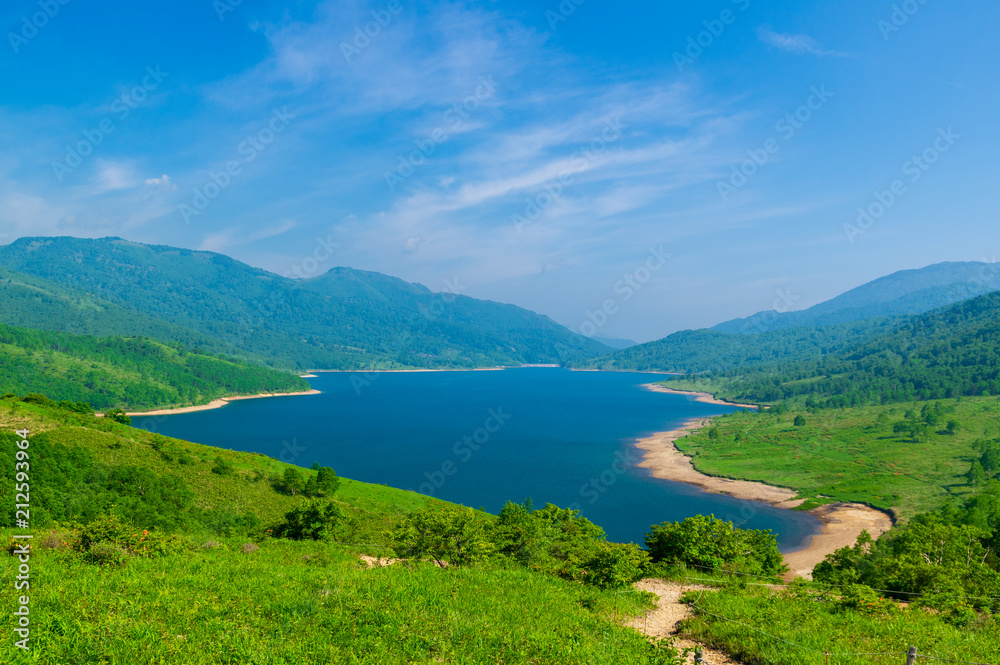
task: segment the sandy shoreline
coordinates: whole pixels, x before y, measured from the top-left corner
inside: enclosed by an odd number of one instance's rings
[[[128,412],[127,416],[149,416],[172,415],[210,410],[223,407],[233,401],[273,397],[294,396],[311,395],[320,394],[319,390],[310,390],[301,392],[287,393],[267,393],[245,396],[236,396],[218,399],[214,400],[208,404],[202,405],[169,409],[161,409],[152,411],[140,412]]]
[[[360,374],[383,373],[414,373],[437,372],[462,372],[485,371],[496,371],[508,369],[518,369],[514,367],[501,367],[475,368],[466,369],[458,368],[427,369],[423,368],[411,369],[357,369],[353,370],[315,369],[308,370],[311,375],[322,373],[347,373]]]
[[[649,469],[654,477],[698,486],[706,491],[726,494],[740,499],[764,502],[780,508],[790,509],[803,503],[794,490],[772,486],[759,482],[727,479],[704,474],[694,469],[691,459],[676,448],[675,441],[707,425],[711,418],[691,419],[675,430],[657,433],[637,441],[635,445],[646,453],[638,466]],[[818,518],[822,525],[821,533],[813,535],[806,548],[784,554],[785,561],[791,570],[785,577],[789,580],[799,576],[811,579],[811,570],[829,554],[842,547],[853,546],[862,531],[866,530],[876,539],[893,525],[891,519],[887,514],[861,504],[835,503],[822,506],[805,512]]]
[[[655,392],[682,395],[693,397],[695,401],[712,404],[757,409],[759,405],[751,404],[744,404],[731,402],[717,398],[710,394],[706,393],[691,391],[686,391],[670,388],[661,384],[653,383],[649,384],[643,384],[642,388]]]

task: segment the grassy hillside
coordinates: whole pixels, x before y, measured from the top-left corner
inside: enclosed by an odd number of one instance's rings
[[[330,500],[345,516],[335,538],[299,541],[273,537],[283,516],[310,501],[290,494],[281,482],[289,471],[317,475],[256,454],[228,451],[168,438],[87,415],[7,398],[0,400],[0,447],[3,451],[0,540],[24,531],[12,528],[14,430],[30,429],[32,550],[30,555],[32,654],[7,648],[12,663],[320,663],[637,663],[680,665],[675,650],[620,625],[653,605],[649,593],[621,593],[565,574],[548,564],[570,561],[547,556],[588,541],[613,571],[622,561],[604,556],[630,549],[588,540],[593,526],[551,506],[533,514],[554,517],[555,532],[523,507],[510,504],[498,518],[463,509],[514,547],[475,561],[455,564],[455,546],[478,548],[475,529],[453,532],[454,542],[431,542],[452,552],[447,569],[414,560],[369,570],[358,554],[399,556],[399,533],[421,536],[412,529],[415,509],[430,517],[464,514],[458,507],[405,491],[343,479]],[[952,654],[982,661],[997,650],[995,619],[983,609],[990,601],[954,605],[937,591],[927,597],[934,610],[896,607],[862,587],[822,586],[773,592],[719,575],[736,566],[689,531],[676,531],[677,541],[658,541],[683,558],[643,566],[647,573],[688,582],[692,576],[722,588],[691,595],[696,615],[682,624],[681,631],[753,662],[803,663],[802,648],[848,650],[848,642],[883,652],[918,643],[923,654]],[[773,458],[817,439],[829,471],[831,457],[855,458],[863,453],[872,468],[882,463],[878,449],[841,451],[844,441],[824,442],[832,426],[851,436],[884,438],[878,413],[871,413],[875,426],[855,422],[856,433],[836,422],[787,429],[786,414],[731,415],[717,421],[721,434],[712,439],[722,459],[730,459],[720,446],[751,431],[763,441],[753,453]],[[901,471],[879,469],[883,488],[922,501],[924,496],[900,478],[898,487],[886,483],[898,473],[929,476],[933,470],[912,457]],[[969,431],[985,424],[984,403],[967,399],[956,410]],[[961,459],[968,440],[957,436],[955,441],[930,440],[942,459]],[[16,556],[0,556],[0,575],[13,579],[20,564]],[[0,602],[13,609],[21,592],[3,584]],[[13,643],[15,636],[8,622],[0,636]],[[889,663],[867,655],[848,662]],[[753,570],[737,551],[740,570]],[[929,480],[948,483],[949,471]],[[806,621],[809,635],[795,634]],[[990,529],[1000,516],[993,510]],[[821,484],[803,490],[828,490]]]
[[[996,398],[971,398],[960,400],[821,410],[792,409],[787,411],[739,412],[713,419],[712,426],[679,440],[676,447],[692,457],[696,469],[711,475],[756,480],[797,490],[801,496],[865,503],[897,514],[904,518],[970,497],[977,489],[966,480],[972,461],[980,457],[979,441],[1000,437],[1000,414]],[[935,425],[924,427],[921,415],[925,406]],[[948,432],[947,423],[956,422],[954,433]],[[803,424],[794,425],[798,416]],[[896,424],[906,424],[905,431]]]
[[[114,408],[134,410],[167,405],[204,403],[226,395],[309,390],[309,383],[295,375],[241,362],[189,351],[178,345],[168,346],[151,340],[116,337],[95,337],[17,328],[0,323],[0,393],[43,393],[58,401],[66,400],[86,403],[99,410]]]
[[[23,238],[0,248],[0,265],[31,277],[14,281],[43,280],[35,292],[24,286],[0,291],[0,312],[13,311],[11,323],[60,329],[79,319],[75,311],[90,305],[102,309],[102,324],[109,326],[120,319],[120,309],[137,315],[134,326],[165,342],[182,338],[176,332],[209,339],[214,351],[235,350],[243,356],[284,368],[316,368],[473,367],[503,364],[558,363],[592,357],[608,351],[608,347],[575,335],[547,318],[516,307],[447,294],[436,294],[423,287],[374,273],[338,268],[312,280],[293,279],[256,269],[222,255],[161,246],[148,246],[119,239]],[[24,311],[26,303],[41,300],[54,316],[62,312],[68,319],[39,321]],[[153,331],[152,321],[158,322],[162,329]]]
[[[641,611],[627,604],[616,614],[616,593],[530,570],[516,562],[497,559],[480,565],[443,568],[418,563],[368,570],[357,554],[388,555],[392,531],[410,510],[448,504],[405,491],[343,479],[331,501],[344,513],[346,527],[335,541],[272,539],[270,527],[305,500],[282,491],[279,479],[293,467],[259,455],[227,451],[167,438],[107,420],[9,399],[0,400],[4,482],[0,487],[5,527],[13,517],[13,431],[30,429],[33,545],[31,555],[32,656],[5,646],[5,662],[112,663],[309,663],[313,662],[394,663],[676,663],[671,654],[618,624],[618,618]],[[12,580],[19,564],[17,557],[0,555],[0,575]],[[0,592],[0,603],[11,609],[19,593],[8,583]],[[119,515],[123,525],[109,532],[107,514]],[[7,552],[12,551],[11,528],[0,528]],[[0,633],[9,646],[15,639],[8,621]],[[130,554],[106,543],[131,543]],[[85,548],[85,539],[108,538]]]

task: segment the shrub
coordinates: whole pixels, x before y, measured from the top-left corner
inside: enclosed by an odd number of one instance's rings
[[[131,418],[120,408],[108,410],[105,414],[105,418],[109,419],[115,422],[126,425],[131,425]]]
[[[649,555],[634,544],[602,543],[599,552],[586,563],[586,582],[600,588],[613,589],[627,587],[642,578],[649,560]]]
[[[346,526],[348,521],[343,513],[332,501],[324,506],[314,501],[296,508],[286,513],[284,521],[276,526],[273,531],[273,536],[295,540],[322,540],[333,539],[342,528]]]
[[[95,564],[105,566],[119,566],[124,565],[128,558],[128,553],[122,546],[112,542],[102,541],[93,544],[86,552],[86,557],[88,561]]]
[[[393,533],[394,549],[399,557],[419,559],[429,557],[438,564],[466,565],[480,560],[493,553],[494,547],[487,536],[487,518],[484,514],[467,507],[450,505],[424,508],[410,513]]]
[[[651,527],[651,532],[646,535],[645,542],[653,562],[681,563],[687,565],[712,569],[733,568],[742,573],[764,576],[778,575],[787,570],[773,534],[768,530],[747,530],[735,528],[732,523],[717,519],[713,516],[696,515],[681,522],[666,522]]]
[[[804,416],[800,414],[795,417],[792,424],[796,427],[802,427],[806,425],[806,420]]]
[[[234,467],[231,462],[220,457],[216,457],[214,461],[215,463],[211,471],[216,474],[225,476],[232,475],[234,471]]]

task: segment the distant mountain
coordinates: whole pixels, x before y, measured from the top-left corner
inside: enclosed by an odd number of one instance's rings
[[[400,367],[467,367],[579,361],[611,350],[593,340],[583,340],[548,318],[518,307],[447,294],[437,294],[424,287],[376,273],[339,268],[309,280],[294,280],[258,269],[216,253],[134,243],[118,238],[90,239],[41,237],[20,239],[0,249],[0,313],[2,322],[30,327],[106,334],[147,335],[163,341],[181,341],[221,353],[229,353],[284,368],[377,369]]]
[[[753,370],[721,375],[727,395],[742,399],[772,402],[805,395],[825,406],[844,406],[1000,394],[1000,292],[993,292],[907,319],[887,334],[857,343],[841,352],[779,367],[759,367]]]
[[[619,350],[635,346],[639,343],[629,339],[610,337],[606,337],[596,335],[591,338],[613,349]]]
[[[905,317],[872,319],[816,328],[791,328],[775,330],[749,335],[741,335],[704,329],[681,331],[662,339],[617,351],[611,354],[579,363],[584,367],[608,370],[658,371],[682,374],[721,373],[810,359],[826,354],[839,352],[852,347],[860,341],[874,339],[895,329]]]
[[[761,331],[804,326],[817,327],[879,317],[920,314],[947,305],[1000,289],[1000,264],[976,262],[945,262],[918,269],[900,271],[865,284],[805,310],[781,313],[761,312],[750,317],[728,321],[713,327],[715,331],[739,334],[751,334]]]

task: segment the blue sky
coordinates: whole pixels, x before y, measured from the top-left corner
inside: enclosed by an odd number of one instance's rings
[[[139,3],[5,2],[0,60],[0,243],[27,235],[121,236],[141,242],[213,250],[280,274],[316,275],[338,265],[374,270],[446,290],[527,306],[575,329],[592,319],[599,334],[643,341],[774,307],[798,310],[889,272],[950,260],[993,260],[1000,249],[996,231],[1000,6],[981,0],[846,0],[842,2],[723,0],[702,3],[581,1],[521,2],[294,2],[179,0],[166,9]]]

